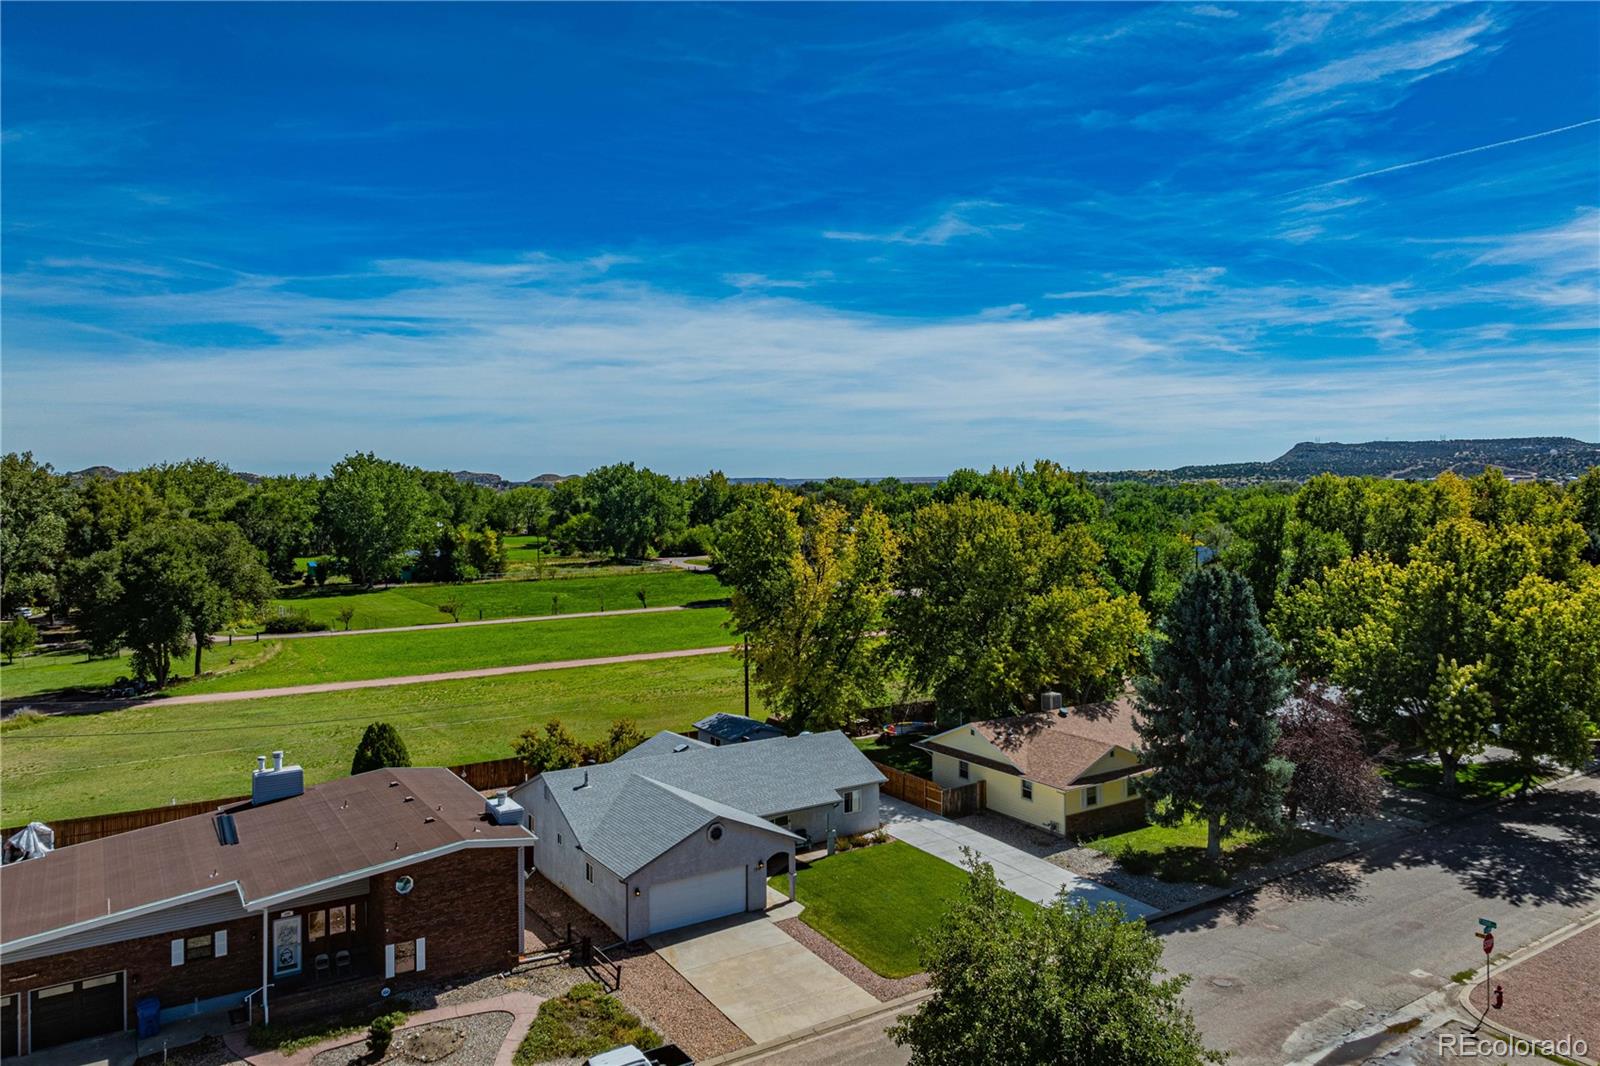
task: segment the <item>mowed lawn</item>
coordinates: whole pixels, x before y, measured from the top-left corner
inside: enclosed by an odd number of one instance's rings
[[[305,611],[314,619],[335,628],[344,628],[336,616],[342,608],[354,608],[350,628],[362,629],[447,623],[453,620],[438,607],[451,599],[462,603],[461,621],[633,609],[641,607],[637,592],[645,591],[645,606],[671,606],[726,599],[730,592],[711,574],[652,567],[592,576],[564,576],[541,580],[510,580],[456,584],[424,584],[395,586],[388,589],[364,590],[344,583],[316,588],[285,589],[272,606]]]
[[[724,608],[699,608],[656,614],[565,619],[478,627],[283,640],[278,651],[251,669],[186,683],[169,691],[183,694],[231,691],[445,672],[478,668],[731,645],[734,639],[723,626],[729,615]]]
[[[837,854],[821,860],[796,873],[796,896],[804,906],[800,918],[878,974],[900,979],[922,971],[918,941],[935,927],[967,881],[966,871],[901,841],[892,841]],[[773,888],[787,893],[787,874],[769,879]],[[1014,896],[1018,905],[1033,906]]]
[[[516,735],[557,716],[582,740],[599,739],[614,718],[635,718],[648,732],[686,728],[712,711],[742,712],[742,671],[731,654],[690,658],[208,705],[150,706],[101,714],[42,718],[6,726],[0,740],[5,759],[0,785],[0,825],[64,818],[247,793],[256,755],[284,748],[290,762],[302,764],[311,783],[347,775],[357,740],[368,723],[379,719],[396,725],[416,765],[449,765],[511,756]],[[758,696],[751,713],[766,717]]]
[[[723,626],[729,615],[725,608],[698,608],[672,612],[566,619],[477,627],[280,640],[237,638],[231,648],[224,637],[204,656],[203,669],[211,675],[192,680],[192,659],[187,656],[173,662],[174,679],[166,694],[209,693],[444,672],[478,668],[731,645],[734,639]],[[12,666],[0,668],[0,690],[7,699],[106,684],[132,672],[125,655],[103,660],[87,660],[80,652],[24,657]]]
[[[91,659],[81,651],[54,651],[21,657],[13,664],[0,666],[0,696],[11,699],[80,688],[96,689],[110,684],[120,677],[132,677],[134,673],[126,653],[111,658]],[[223,637],[213,648],[203,654],[202,668],[205,672],[216,673],[247,669],[278,651],[278,642],[256,642],[247,638],[237,638],[231,648]],[[174,664],[175,673],[185,676],[193,672],[192,651]]]
[[[1191,817],[1176,826],[1147,825],[1140,828],[1088,841],[1085,845],[1114,859],[1135,874],[1153,873],[1160,881],[1199,882],[1225,887],[1241,871],[1333,841],[1331,837],[1298,827],[1282,835],[1254,830],[1239,830],[1223,838],[1221,862],[1213,864],[1206,855],[1207,827],[1203,821]]]

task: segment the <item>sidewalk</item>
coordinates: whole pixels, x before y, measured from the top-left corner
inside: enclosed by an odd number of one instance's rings
[[[488,1013],[508,1013],[512,1015],[511,1027],[495,1060],[495,1066],[512,1066],[515,1051],[531,1026],[545,997],[525,992],[516,992],[477,1001],[433,1008],[410,1015],[396,1034],[421,1026]],[[253,1066],[308,1066],[317,1055],[336,1048],[366,1041],[365,1033],[348,1034],[332,1038],[286,1055],[273,1051],[255,1050],[248,1045],[245,1030],[232,1030],[223,1037],[229,1051]]]

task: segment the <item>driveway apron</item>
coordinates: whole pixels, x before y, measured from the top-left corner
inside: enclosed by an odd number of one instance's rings
[[[1143,917],[1156,913],[1157,909],[980,832],[955,821],[889,797],[879,800],[885,828],[892,837],[958,866],[963,863],[962,848],[970,849],[978,858],[992,865],[1000,882],[1011,892],[1037,903],[1049,903],[1063,887],[1071,899],[1085,901],[1092,906],[1102,902],[1118,903],[1130,918]]]

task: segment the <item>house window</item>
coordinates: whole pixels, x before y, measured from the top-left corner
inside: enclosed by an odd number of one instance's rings
[[[394,944],[395,954],[394,972],[389,975],[394,977],[394,973],[417,973],[422,967],[421,951],[417,947],[423,941],[415,940],[402,940],[399,944]]]
[[[969,779],[970,770],[968,762],[963,760],[958,760],[958,777],[963,780]]]
[[[1021,780],[1021,795],[1024,800],[1032,801],[1033,797],[1033,783],[1026,779]]]
[[[1132,776],[1126,779],[1126,790],[1127,794],[1130,798],[1140,796],[1141,781],[1138,776]]]
[[[789,825],[789,815],[781,815],[772,819],[773,823],[781,827],[785,827]]]
[[[212,958],[214,954],[214,939],[211,933],[187,937],[184,942],[184,958],[186,962]]]
[[[593,883],[592,864],[585,862],[585,873],[586,881]]]
[[[1099,786],[1091,785],[1084,788],[1084,807],[1092,807],[1098,805],[1099,801]]]
[[[366,903],[359,902],[339,905],[307,912],[306,917],[307,942],[314,943],[326,937],[338,937],[357,932],[358,926],[362,921],[361,910]]]
[[[563,843],[563,835],[558,832],[556,837],[558,845]]]
[[[844,801],[844,813],[849,814],[855,812],[859,806],[858,791],[854,790],[850,790],[843,793]]]

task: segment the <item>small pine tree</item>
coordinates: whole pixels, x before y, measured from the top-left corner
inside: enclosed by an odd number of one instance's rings
[[[354,755],[351,771],[353,775],[388,767],[409,767],[411,763],[406,746],[395,728],[384,722],[374,722],[367,726]]]
[[[1140,787],[1157,824],[1177,824],[1190,814],[1207,820],[1209,858],[1217,860],[1225,832],[1244,826],[1277,826],[1290,767],[1273,755],[1279,732],[1274,715],[1288,691],[1288,675],[1281,663],[1281,650],[1259,621],[1252,587],[1242,575],[1215,565],[1189,575],[1159,628],[1162,638],[1152,652],[1152,676],[1137,682],[1143,762],[1155,768]]]
[[[14,662],[16,655],[29,653],[37,642],[37,629],[26,619],[17,616],[0,627],[0,649],[3,653],[7,662]]]

